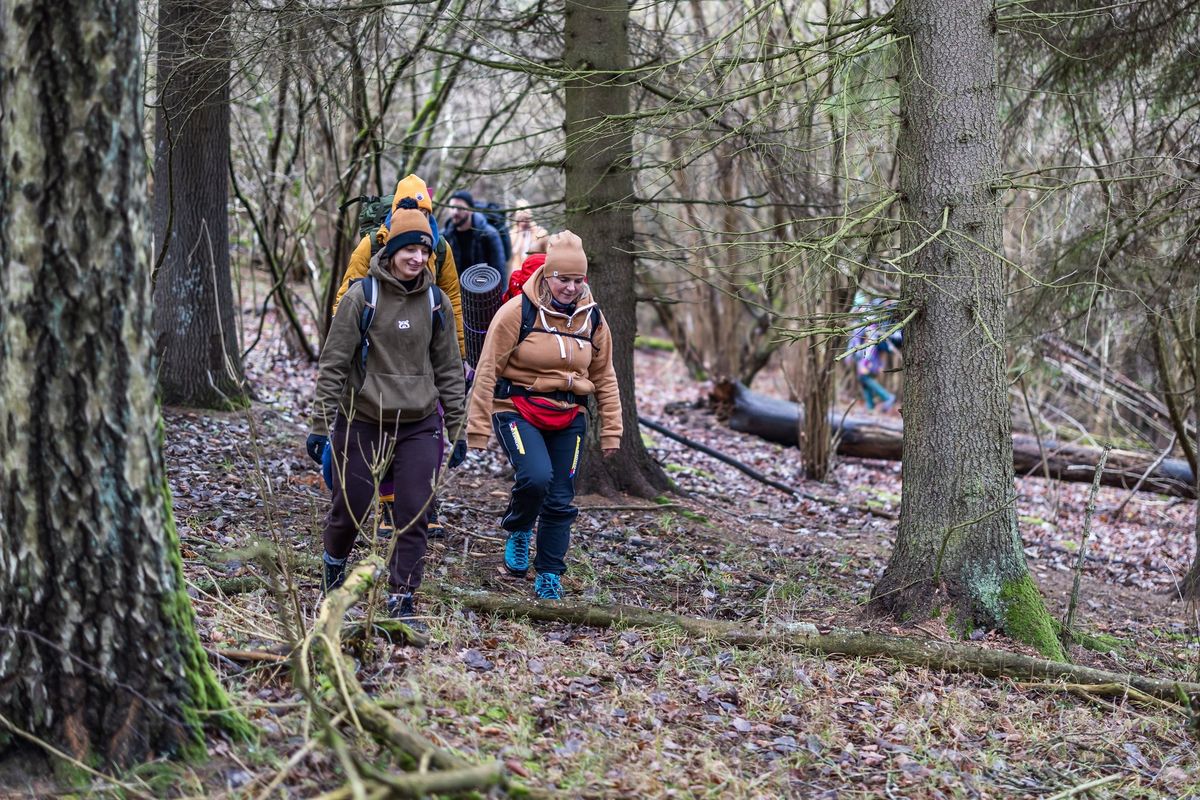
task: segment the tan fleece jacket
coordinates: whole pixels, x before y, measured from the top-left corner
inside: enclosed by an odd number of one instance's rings
[[[361,282],[349,288],[333,321],[321,353],[311,432],[327,436],[337,411],[347,418],[377,422],[390,429],[398,422],[417,422],[436,412],[438,400],[443,404],[446,429],[452,440],[462,438],[465,419],[465,383],[453,315],[446,312],[441,330],[434,334],[429,292],[432,276],[424,270],[412,288],[406,287],[380,263],[382,250],[370,260],[370,274],[379,279],[379,295],[369,333],[369,352],[365,372],[361,364],[359,323],[365,302]]]
[[[523,298],[513,298],[503,305],[490,324],[476,373],[470,404],[467,433],[468,445],[473,448],[485,448],[492,432],[491,418],[493,413],[514,410],[511,401],[494,398],[494,388],[498,375],[533,391],[570,391],[580,395],[595,394],[601,418],[600,441],[602,449],[619,448],[623,429],[621,404],[612,359],[612,342],[608,325],[603,319],[590,344],[585,338],[591,333],[591,309],[595,304],[589,289],[581,296],[571,316],[551,308],[543,271],[539,268],[525,284],[523,290],[539,310],[533,330],[518,346]],[[557,336],[558,331],[584,337]],[[560,407],[569,407],[569,403],[559,402]]]

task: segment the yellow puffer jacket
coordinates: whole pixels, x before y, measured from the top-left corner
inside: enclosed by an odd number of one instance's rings
[[[465,357],[465,340],[462,318],[460,284],[453,254],[442,238],[427,264],[438,286],[448,298],[453,309],[458,337],[460,355]],[[338,307],[351,282],[366,277],[373,252],[371,237],[364,236],[352,254],[333,304],[333,314],[336,315]],[[417,202],[419,207],[432,213],[432,205],[427,187],[423,180],[414,175],[409,175],[398,182],[392,203],[393,213],[403,197],[413,197]],[[386,243],[389,232],[386,225],[381,225],[374,236],[379,247]]]

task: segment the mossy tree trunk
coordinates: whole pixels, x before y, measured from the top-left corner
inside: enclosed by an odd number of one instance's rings
[[[581,488],[606,493],[619,490],[651,498],[668,488],[666,476],[644,447],[638,426],[633,361],[636,320],[635,273],[633,251],[633,218],[632,127],[624,118],[630,108],[630,86],[624,74],[629,62],[628,26],[629,6],[624,0],[567,0],[565,10],[565,40],[563,58],[570,75],[565,84],[565,186],[567,227],[581,237],[589,260],[589,281],[603,309],[613,339],[613,361],[620,387],[624,430],[619,453],[605,460],[600,457],[597,423],[592,426],[581,474]]]
[[[949,5],[931,0],[900,0],[894,12],[900,67],[901,119],[899,141],[903,263],[902,306],[917,313],[905,331],[905,399],[901,513],[895,550],[873,593],[873,607],[901,619],[919,619],[944,610],[959,628],[999,628],[1056,658],[1062,655],[1047,612],[1027,569],[1017,526],[1006,365],[1006,308],[1000,212],[993,185],[999,176],[995,20],[992,0],[967,0]]]
[[[242,371],[230,274],[228,219],[229,167],[230,0],[161,0],[159,7],[154,192],[155,258],[160,262],[154,283],[154,321],[161,364],[159,378],[163,401],[169,404],[222,408],[242,404]]]
[[[228,708],[198,641],[182,574],[161,457],[161,421],[155,399],[146,216],[138,5],[134,0],[12,0],[0,6],[0,426],[0,714],[13,725],[83,760],[127,764],[164,753],[203,752],[199,712]],[[24,743],[0,729],[0,750]]]

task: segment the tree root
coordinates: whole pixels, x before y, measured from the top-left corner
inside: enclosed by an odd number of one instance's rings
[[[986,676],[1026,680],[1065,680],[1078,684],[1115,684],[1161,700],[1178,702],[1182,695],[1200,696],[1200,684],[1162,679],[1080,666],[1062,662],[964,644],[849,631],[820,632],[807,622],[756,627],[746,624],[678,615],[625,605],[589,605],[584,603],[527,601],[481,592],[453,592],[449,596],[473,610],[511,617],[570,623],[600,628],[616,627],[671,628],[736,646],[774,645],[817,654],[891,658],[904,664],[952,672],[970,672]]]

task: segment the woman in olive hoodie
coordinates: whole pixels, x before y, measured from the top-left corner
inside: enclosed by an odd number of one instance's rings
[[[396,527],[389,567],[390,594],[387,607],[393,616],[411,620],[414,614],[412,597],[422,581],[427,539],[426,507],[432,494],[441,451],[441,419],[436,409],[439,399],[445,412],[445,427],[452,441],[460,439],[465,418],[465,386],[454,317],[426,266],[433,244],[430,225],[411,199],[404,199],[393,215],[387,244],[371,259],[368,275],[378,285],[374,314],[363,349],[360,322],[365,305],[364,282],[355,283],[343,297],[321,354],[309,454],[317,460],[330,436],[334,461],[333,500],[324,531],[325,590],[336,587],[344,579],[344,565],[376,496],[378,463],[391,465],[395,487],[394,519]],[[465,457],[465,442],[457,441],[449,466],[457,466]],[[394,458],[384,457],[394,446]]]
[[[509,533],[505,549],[505,564],[510,573],[520,576],[527,574],[533,529],[536,523],[535,595],[543,599],[559,599],[571,526],[578,512],[574,505],[574,483],[587,423],[586,400],[594,394],[600,413],[600,444],[606,457],[618,450],[622,433],[621,406],[611,357],[613,341],[586,282],[587,260],[580,238],[567,230],[550,237],[544,264],[527,279],[520,295],[503,304],[489,326],[476,374],[466,439],[471,448],[484,448],[494,431],[516,472],[508,508],[500,524]],[[534,313],[533,324],[522,339],[522,322],[527,302]]]

